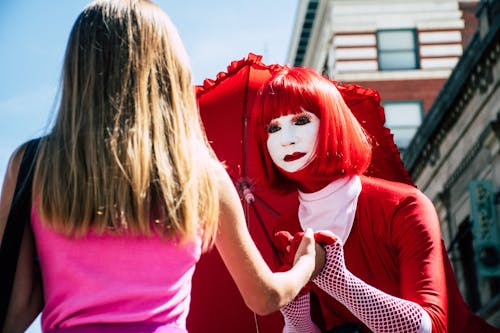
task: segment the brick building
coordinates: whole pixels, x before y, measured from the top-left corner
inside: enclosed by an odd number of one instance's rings
[[[300,0],[287,61],[294,65],[311,67],[337,81],[357,84],[377,89],[380,94],[386,110],[387,125],[394,133],[396,142],[403,153],[430,106],[460,57],[466,44],[476,28],[476,20],[473,13],[478,1],[434,0],[411,1],[407,0]]]
[[[422,124],[407,149],[404,162],[417,186],[432,200],[440,217],[442,234],[463,296],[471,308],[494,325],[500,327],[500,131],[500,37],[500,1],[484,0],[478,4],[477,13],[479,25],[463,55],[432,105]]]
[[[288,58],[290,64],[311,67],[324,73],[334,80],[376,88],[380,93],[385,108],[387,121],[403,154],[403,160],[414,182],[433,202],[440,217],[442,236],[463,296],[471,309],[494,325],[500,328],[500,69],[500,0],[467,1],[447,0],[434,1],[356,0],[300,0]]]

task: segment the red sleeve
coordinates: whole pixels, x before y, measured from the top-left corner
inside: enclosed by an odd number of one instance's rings
[[[432,321],[432,333],[447,332],[447,292],[444,260],[439,221],[434,207],[431,201],[419,191],[415,189],[413,194],[406,197],[399,204],[394,214],[394,220],[392,234],[394,244],[398,248],[400,269],[400,286],[402,298],[418,303],[429,315]]]

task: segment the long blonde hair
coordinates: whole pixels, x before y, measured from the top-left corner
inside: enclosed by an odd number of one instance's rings
[[[35,175],[40,212],[48,224],[68,235],[82,235],[91,228],[101,233],[110,230],[149,234],[154,230],[166,235],[193,236],[201,227],[204,231],[205,245],[212,243],[216,229],[219,205],[216,185],[211,174],[218,163],[208,144],[202,127],[191,80],[191,74],[185,50],[174,26],[168,17],[159,7],[147,0],[98,0],[87,6],[77,19],[70,34],[63,68],[60,105],[53,129],[43,141]]]

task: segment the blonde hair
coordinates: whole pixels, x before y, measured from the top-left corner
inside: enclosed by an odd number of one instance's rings
[[[139,234],[150,234],[153,230],[165,236],[179,235],[182,239],[193,236],[203,228],[205,247],[212,244],[217,225],[219,205],[216,185],[212,175],[214,168],[220,166],[209,146],[202,127],[191,80],[191,72],[182,42],[169,18],[159,7],[147,0],[97,0],[86,7],[75,22],[68,42],[63,69],[60,105],[53,129],[43,141],[35,175],[40,212],[48,224],[68,235],[82,235],[91,228],[100,233],[107,231],[129,231]]]

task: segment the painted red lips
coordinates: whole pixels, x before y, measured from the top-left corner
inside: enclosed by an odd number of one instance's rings
[[[306,153],[300,152],[296,152],[292,154],[290,154],[285,156],[284,159],[285,162],[289,162],[294,161],[301,158],[302,157],[306,155]]]

